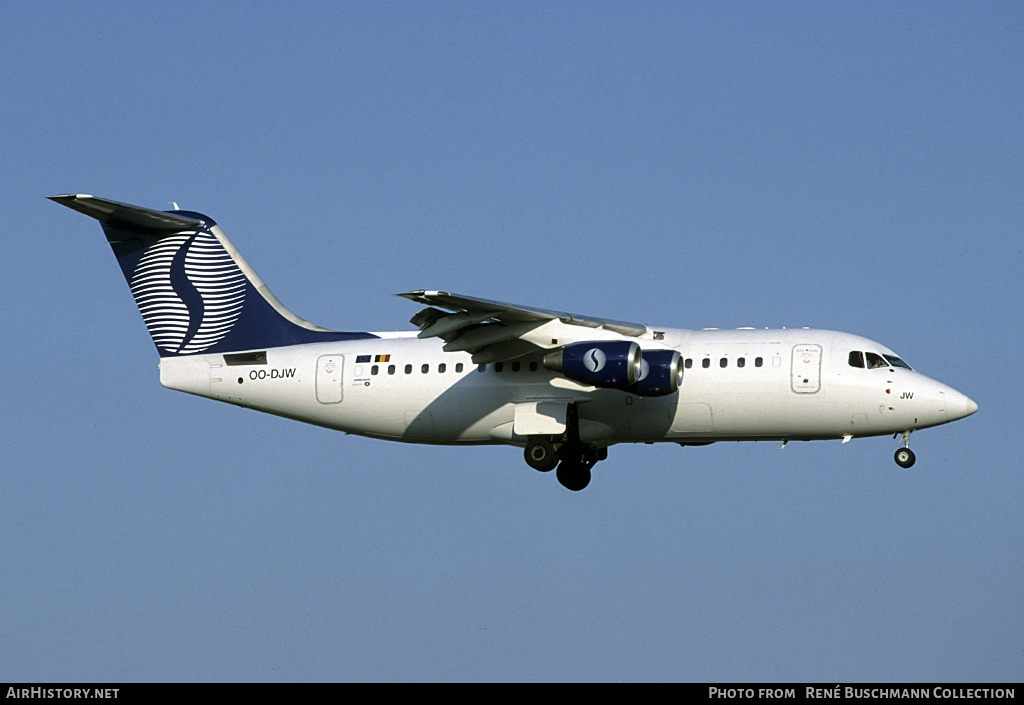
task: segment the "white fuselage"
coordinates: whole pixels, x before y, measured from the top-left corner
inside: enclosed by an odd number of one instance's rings
[[[99,221],[161,358],[159,379],[166,387],[353,434],[424,444],[504,444],[523,446],[525,463],[540,472],[554,471],[559,483],[575,492],[591,481],[591,467],[608,456],[607,446],[625,442],[704,444],[722,440],[808,440],[903,434],[893,460],[903,469],[915,465],[908,438],[913,430],[950,422],[975,412],[978,406],[964,395],[918,373],[885,347],[859,336],[820,330],[657,330],[645,325],[423,289],[398,294],[422,307],[410,320],[419,332],[377,333],[330,331],[302,319],[283,306],[210,217],[190,211],[162,212],[83,194],[61,194],[51,200]]]
[[[167,387],[354,434],[399,441],[439,444],[526,444],[528,436],[557,432],[559,425],[548,409],[577,404],[580,440],[597,447],[624,442],[703,443],[722,440],[790,440],[835,439],[888,434],[934,426],[964,417],[977,408],[964,395],[915,371],[889,365],[873,369],[850,365],[851,351],[892,355],[887,348],[860,336],[822,330],[651,330],[636,342],[643,346],[677,349],[686,362],[679,392],[664,397],[644,397],[614,389],[600,389],[576,382],[544,368],[541,354],[484,366],[474,365],[468,352],[444,352],[438,338],[418,339],[415,333],[377,333],[381,338],[269,348],[263,364],[228,364],[224,355],[196,355],[161,359],[161,383]]]

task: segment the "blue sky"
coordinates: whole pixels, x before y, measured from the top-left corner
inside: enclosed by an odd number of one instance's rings
[[[0,5],[0,209],[5,255],[0,260],[5,363],[0,484],[0,681],[392,680],[1017,681],[1024,667],[1024,622],[1020,325],[1024,173],[1024,11],[1019,3],[500,3],[66,3],[15,1]],[[177,204],[213,216],[279,298],[301,317],[338,330],[405,330],[417,307],[392,294],[422,287],[667,327],[808,326],[848,331],[881,341],[921,371],[973,397],[981,409],[966,421],[914,434],[915,468],[896,468],[891,438],[821,443],[614,447],[585,492],[570,493],[526,466],[517,448],[451,448],[393,444],[343,435],[165,390],[158,384],[155,350],[97,224],[43,197],[77,191],[156,208]]]

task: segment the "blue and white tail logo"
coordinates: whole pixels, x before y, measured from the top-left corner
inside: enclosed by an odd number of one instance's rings
[[[209,216],[189,211],[158,211],[84,194],[65,194],[49,197],[56,202],[99,221],[161,356],[225,353],[304,344],[377,338],[372,333],[331,331],[309,323],[286,309],[269,291]]]
[[[246,276],[215,236],[205,231],[182,233],[161,239],[146,252],[137,264],[130,282],[130,287],[150,333],[158,348],[172,354],[188,354],[201,352],[223,339],[238,320],[245,298]]]

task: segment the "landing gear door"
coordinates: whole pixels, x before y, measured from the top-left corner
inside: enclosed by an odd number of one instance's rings
[[[810,394],[818,392],[820,388],[820,376],[822,347],[818,345],[798,345],[793,348],[792,359],[792,390],[799,394]]]
[[[566,429],[566,418],[568,403],[556,401],[528,401],[516,403],[514,420],[513,433],[520,436],[545,435],[562,435]]]
[[[343,355],[327,355],[318,357],[316,379],[316,393],[318,401],[325,404],[338,403],[342,401],[342,389]]]

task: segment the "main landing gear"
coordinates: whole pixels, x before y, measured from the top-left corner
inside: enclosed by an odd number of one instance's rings
[[[581,442],[579,436],[578,415],[574,404],[568,407],[566,421],[566,433],[561,437],[554,440],[547,436],[530,436],[525,451],[525,460],[530,467],[542,472],[549,472],[557,466],[556,477],[561,485],[572,491],[579,491],[587,487],[591,479],[591,468],[599,461],[607,458],[607,448],[595,448]]]
[[[573,491],[578,491],[587,487],[591,479],[591,469],[595,463],[607,457],[607,448],[596,449],[581,443],[563,442],[558,449],[548,437],[531,437],[525,451],[526,463],[540,472],[549,472],[557,466],[556,477],[560,484]]]
[[[559,453],[549,438],[544,436],[533,436],[530,440],[525,450],[525,459],[528,465],[536,470],[543,472],[548,472],[556,467],[559,461]]]
[[[908,430],[903,432],[900,446],[896,451],[894,457],[895,462],[902,468],[907,469],[913,466],[916,460],[916,455],[909,449],[909,438],[912,431]]]

